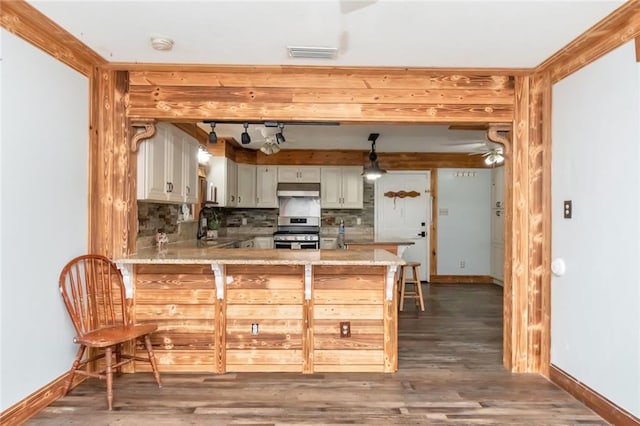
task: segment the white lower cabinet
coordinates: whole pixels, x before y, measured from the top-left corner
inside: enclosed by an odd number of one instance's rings
[[[274,248],[273,237],[269,236],[270,237],[257,237],[253,238],[254,248],[269,249]]]
[[[277,192],[278,174],[278,166],[256,166],[256,207],[261,208],[277,208],[278,206]]]
[[[338,247],[338,238],[336,237],[321,237],[320,240],[320,249],[337,249]]]
[[[322,208],[363,209],[363,186],[362,167],[358,166],[347,166],[337,167],[321,167],[321,202]]]

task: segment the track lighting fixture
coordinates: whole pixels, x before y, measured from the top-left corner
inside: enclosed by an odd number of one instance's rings
[[[241,135],[241,143],[244,144],[248,144],[251,142],[251,138],[248,132],[248,128],[249,124],[245,122],[243,125],[244,129],[244,131]]]
[[[280,130],[279,131],[275,136],[277,144],[280,144],[285,142],[286,141],[284,135],[283,136],[284,123],[279,123],[278,126]]]
[[[364,168],[362,175],[366,177],[369,180],[374,180],[379,178],[386,173],[386,170],[380,168],[378,164],[377,157],[375,150],[375,145],[376,141],[379,136],[379,133],[373,133],[369,135],[368,141],[372,141],[371,150],[369,154],[370,165]]]
[[[216,122],[212,122],[210,123],[211,127],[211,130],[209,134],[209,143],[213,144],[217,143],[217,135],[215,131]]]

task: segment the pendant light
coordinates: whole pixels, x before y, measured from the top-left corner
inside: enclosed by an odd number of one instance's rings
[[[371,149],[369,155],[370,165],[364,168],[362,175],[368,180],[375,180],[379,178],[386,173],[386,170],[380,168],[378,164],[377,157],[375,150],[375,145],[376,141],[379,136],[379,133],[373,133],[369,135],[368,140],[372,142]]]
[[[217,143],[217,135],[215,131],[216,122],[212,122],[210,123],[211,129],[211,130],[209,134],[209,143],[213,144]]]

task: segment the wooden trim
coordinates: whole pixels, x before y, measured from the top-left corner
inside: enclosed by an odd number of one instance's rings
[[[610,423],[619,426],[640,426],[640,419],[615,404],[594,390],[579,381],[575,378],[554,365],[550,365],[549,380],[573,396],[579,401],[584,404]]]
[[[92,75],[94,66],[104,65],[107,61],[76,38],[25,1],[21,0],[2,1],[0,9],[0,25],[8,31],[16,35],[84,75],[88,77]]]
[[[636,62],[640,62],[640,37],[636,37],[635,40],[635,48],[636,58]]]
[[[437,256],[438,248],[437,241],[438,207],[438,182],[437,169],[431,167],[430,172],[430,194],[432,202],[432,211],[431,213],[432,221],[430,229],[430,260],[429,281],[431,281],[432,277],[437,275]]]
[[[63,393],[68,375],[67,372],[20,401],[3,411],[0,415],[0,425],[17,425],[22,424],[55,401],[63,397]],[[71,388],[72,389],[89,377],[76,373]]]
[[[144,123],[137,122],[133,122],[130,127],[136,128],[140,128],[144,130],[137,132],[132,135],[130,148],[132,153],[136,153],[138,150],[139,143],[143,140],[151,138],[155,135],[156,131],[155,123],[151,122],[142,122]]]
[[[551,82],[555,83],[575,72],[606,54],[640,35],[640,2],[630,1],[625,3],[609,15],[547,59],[535,69],[536,73],[550,72]]]
[[[493,277],[485,275],[431,275],[429,283],[432,284],[494,284],[494,280]]]
[[[392,73],[402,73],[408,70],[413,72],[430,73],[440,75],[467,75],[474,74],[503,76],[526,75],[532,72],[533,68],[484,68],[426,67],[373,67],[351,66],[319,66],[297,65],[239,65],[215,64],[211,65],[203,64],[148,63],[109,62],[108,67],[115,70],[138,72],[151,71],[156,72],[171,72],[175,71],[186,72],[228,72],[232,73],[247,72],[261,73],[266,72],[290,73],[295,72],[332,72],[339,71],[347,73],[356,73],[364,71],[381,74]]]

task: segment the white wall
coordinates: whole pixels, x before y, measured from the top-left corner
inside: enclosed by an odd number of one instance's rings
[[[438,169],[437,180],[438,212],[437,223],[438,230],[437,239],[437,275],[490,275],[491,271],[490,262],[491,248],[490,227],[491,197],[491,171],[487,169]],[[461,261],[465,262],[465,267],[461,268]]]
[[[0,29],[1,53],[1,113],[0,198],[1,202],[0,295],[0,412],[51,382],[70,368],[76,348],[73,342],[73,330],[58,290],[58,276],[65,262],[87,250],[88,174],[88,79],[8,32]]]
[[[629,43],[553,86],[552,179],[552,256],[566,261],[566,275],[552,278],[551,362],[577,379],[636,416],[640,417],[640,207],[640,101],[639,68],[636,62],[633,43]],[[573,200],[573,219],[562,218],[562,200]]]

